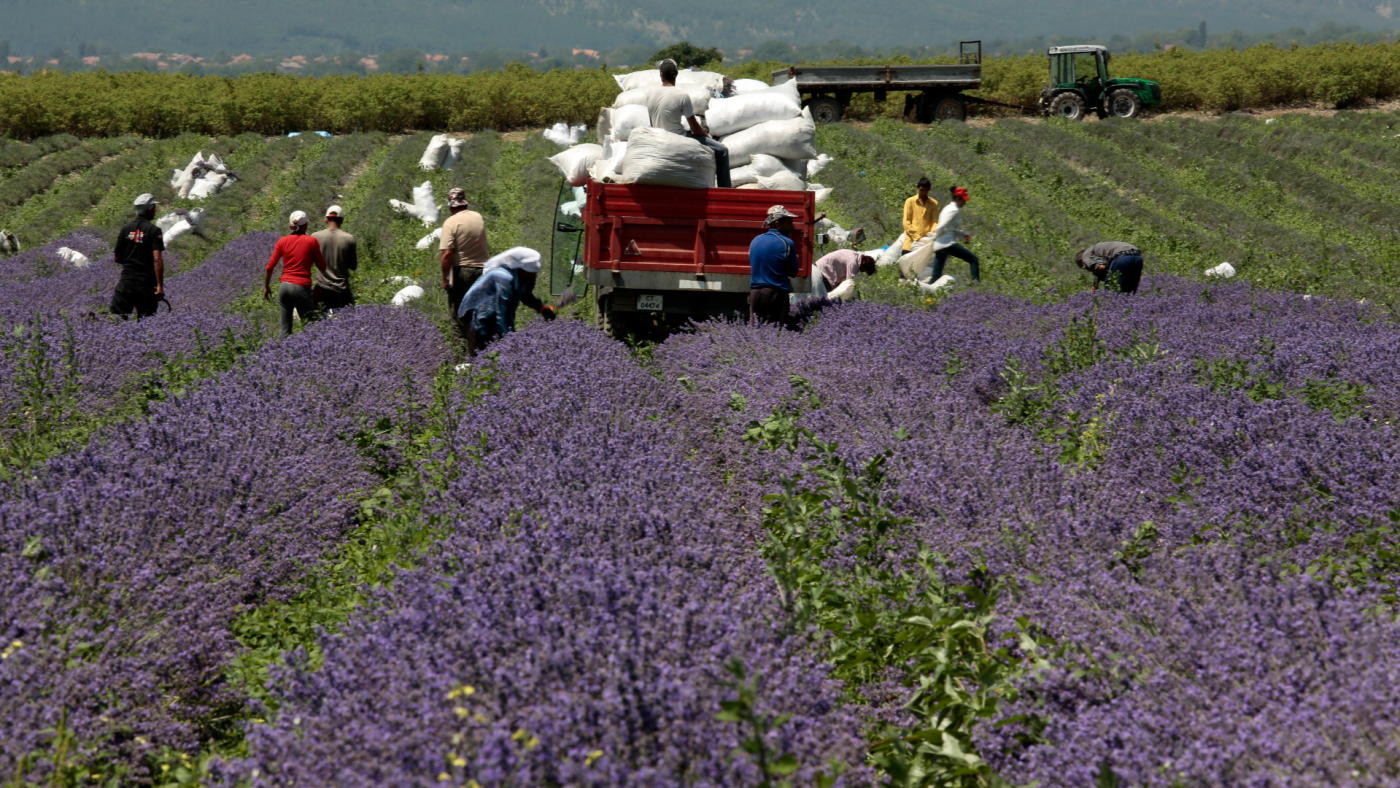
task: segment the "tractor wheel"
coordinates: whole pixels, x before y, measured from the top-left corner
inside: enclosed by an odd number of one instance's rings
[[[843,114],[842,106],[838,100],[829,96],[816,96],[806,101],[806,106],[810,108],[813,119],[819,124],[827,124],[839,122]]]
[[[966,121],[966,104],[961,96],[954,95],[940,98],[934,103],[932,113],[933,119],[938,122],[949,120]]]
[[[1083,120],[1086,114],[1087,109],[1084,99],[1076,93],[1070,92],[1064,92],[1054,97],[1050,106],[1050,115],[1073,121]]]
[[[1116,117],[1125,118],[1136,118],[1141,112],[1143,106],[1140,98],[1133,90],[1121,89],[1110,93],[1106,103],[1110,114]]]

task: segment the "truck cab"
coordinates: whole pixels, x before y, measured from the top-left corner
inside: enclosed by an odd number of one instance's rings
[[[583,188],[582,205],[575,194],[566,204],[562,196],[573,192],[565,183],[556,217],[555,243],[551,255],[551,291],[561,293],[569,287],[581,295],[584,287],[592,287],[599,327],[613,337],[664,335],[693,321],[716,317],[747,316],[750,276],[748,249],[753,239],[763,233],[768,207],[780,203],[796,216],[792,238],[797,248],[799,271],[791,280],[794,293],[809,293],[816,214],[814,192],[743,189],[693,189],[663,186],[603,183],[591,180]]]

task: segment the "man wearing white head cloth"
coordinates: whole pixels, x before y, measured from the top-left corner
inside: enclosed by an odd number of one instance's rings
[[[475,338],[475,348],[471,349],[473,354],[495,338],[513,332],[517,307],[522,302],[548,320],[556,316],[555,307],[543,304],[532,292],[541,266],[541,254],[535,250],[523,247],[515,247],[492,258],[485,265],[481,275],[462,299],[457,312],[459,318],[472,313],[472,333]]]

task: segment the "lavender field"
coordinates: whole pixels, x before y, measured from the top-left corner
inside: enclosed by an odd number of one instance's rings
[[[416,170],[427,136],[139,141],[105,162],[71,137],[0,150],[0,229],[26,226],[26,249],[0,266],[0,786],[1095,786],[1400,786],[1400,598],[1399,337],[1394,315],[1396,116],[1371,116],[1137,124],[823,127],[834,219],[892,238],[898,203],[919,173],[973,190],[965,222],[983,259],[984,286],[924,297],[880,271],[855,302],[822,308],[796,332],[717,321],[657,342],[612,342],[593,326],[584,302],[554,323],[530,323],[467,368],[446,335],[445,300],[436,289],[404,309],[386,305],[405,277],[432,285],[435,253],[415,249],[426,228],[386,206],[427,178],[440,193],[461,184],[487,220],[492,250],[549,244],[558,179],[540,135],[475,134],[452,172]],[[241,179],[208,202],[205,232],[171,241],[167,281],[172,307],[137,323],[103,314],[116,276],[109,246],[124,209],[107,188],[150,192],[182,208],[165,179],[202,144],[228,158]],[[356,306],[277,338],[274,310],[259,298],[262,269],[287,211],[343,204],[362,247]],[[1071,262],[1074,249],[1108,237],[1142,244],[1149,268],[1137,295],[1091,294]],[[57,223],[44,220],[67,192],[93,195]],[[39,165],[69,172],[52,193],[33,179]],[[1206,280],[1203,270],[1228,259],[1240,269],[1235,280]],[[82,251],[92,265],[66,264],[58,248]]]

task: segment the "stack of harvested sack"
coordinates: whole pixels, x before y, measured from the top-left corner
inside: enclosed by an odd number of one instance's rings
[[[675,85],[690,95],[693,109],[710,131],[729,151],[732,184],[738,188],[816,191],[818,202],[824,201],[831,191],[808,180],[832,159],[816,154],[815,125],[809,110],[804,109],[795,81],[771,87],[757,80],[734,80],[714,72],[687,70],[679,72]],[[551,159],[573,186],[582,186],[587,180],[707,188],[716,186],[714,154],[694,140],[651,127],[646,102],[652,91],[662,86],[659,71],[651,70],[616,76],[621,91],[612,106],[601,110],[596,131],[601,144],[576,144]]]
[[[450,137],[445,134],[432,136],[419,164],[421,170],[430,171],[437,169],[452,170],[457,162],[461,157],[466,140]]]
[[[200,200],[213,196],[237,180],[236,176],[221,159],[212,153],[207,159],[199,151],[183,170],[174,170],[170,184],[176,191],[179,197]]]

